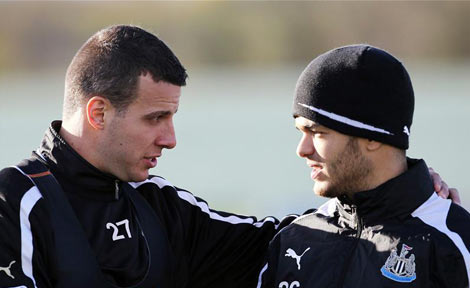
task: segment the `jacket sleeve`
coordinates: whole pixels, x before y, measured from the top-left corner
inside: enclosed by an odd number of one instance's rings
[[[279,252],[279,244],[280,238],[278,237],[279,233],[270,243],[265,262],[259,274],[258,278],[258,282],[256,288],[275,288],[275,283],[276,277],[275,279],[278,264]]]
[[[191,288],[215,288],[256,287],[259,272],[262,267],[266,254],[269,242],[280,228],[286,225],[296,217],[294,215],[287,217],[281,222],[271,216],[260,220],[255,218],[218,211],[209,208],[208,204],[203,200],[182,189],[173,186],[163,178],[155,177],[145,181],[157,184],[161,192],[156,194],[171,198],[161,199],[153,204],[158,214],[168,216],[161,216],[164,223],[171,223],[171,227],[167,224],[167,230],[176,254],[176,261],[184,264],[186,272],[180,274],[180,278],[188,279],[176,279]],[[151,187],[142,185],[141,192]],[[160,209],[173,212],[168,214]],[[165,208],[161,208],[163,200]],[[176,231],[175,227],[180,227]]]
[[[44,216],[45,209],[41,209],[43,202],[42,197],[39,191],[26,176],[23,176],[19,171],[14,168],[8,168],[0,171],[0,283],[0,287],[9,287],[46,288],[51,287],[48,273],[47,275],[48,264],[45,260],[44,254],[45,244],[51,239],[46,239],[42,235],[47,234],[48,228],[43,225]]]
[[[451,204],[447,215],[446,224],[446,229],[440,228],[441,232],[445,232],[446,235],[442,241],[436,241],[434,250],[436,254],[433,274],[434,282],[440,287],[451,287],[455,288],[460,287],[469,287],[470,269],[470,232],[469,228],[470,218],[470,214],[463,208],[456,204]]]
[[[213,210],[208,207],[207,203],[187,192],[181,190],[180,194],[185,198],[185,205],[191,216],[187,218],[186,225],[191,232],[187,235],[188,239],[190,260],[189,265],[191,278],[190,287],[255,287],[258,280],[258,274],[262,266],[267,253],[268,244],[280,227],[291,221],[293,217],[288,217],[280,223],[276,218],[269,217],[259,220],[254,217],[249,217]]]

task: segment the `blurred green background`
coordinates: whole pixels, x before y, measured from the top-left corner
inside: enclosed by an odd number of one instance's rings
[[[14,165],[37,147],[50,121],[61,117],[64,72],[75,52],[94,32],[109,25],[122,23],[139,25],[155,33],[169,45],[189,71],[188,85],[184,88],[180,108],[175,120],[178,144],[174,150],[166,151],[152,173],[161,175],[174,184],[187,189],[208,201],[212,208],[244,214],[281,216],[291,212],[299,213],[311,207],[316,207],[326,200],[313,195],[309,168],[294,153],[300,136],[294,128],[290,110],[295,82],[302,69],[318,54],[338,46],[355,43],[367,43],[386,49],[403,61],[413,79],[416,97],[415,119],[412,128],[410,156],[424,159],[441,174],[450,185],[459,188],[465,208],[470,208],[470,185],[467,178],[470,155],[467,149],[470,138],[470,24],[470,2],[287,2],[0,2],[0,167]]]

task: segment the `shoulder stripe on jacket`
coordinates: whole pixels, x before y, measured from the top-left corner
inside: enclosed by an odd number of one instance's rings
[[[243,218],[239,216],[234,215],[224,216],[210,209],[206,203],[202,201],[198,201],[192,194],[186,191],[176,189],[171,183],[164,179],[159,177],[154,177],[141,182],[132,182],[128,183],[133,187],[136,188],[146,183],[152,183],[157,185],[161,189],[164,187],[169,186],[176,190],[178,197],[194,206],[199,207],[204,213],[208,214],[211,219],[217,220],[233,224],[250,224],[256,227],[262,227],[266,223],[276,223],[276,219],[272,217],[267,217],[256,223],[254,218],[250,217]],[[274,225],[277,229],[278,224]]]
[[[20,203],[20,211],[21,241],[21,253],[22,258],[21,262],[22,268],[24,275],[28,277],[32,280],[34,287],[37,287],[33,272],[32,260],[34,248],[33,243],[33,239],[29,217],[32,210],[36,204],[42,197],[41,193],[36,186],[32,186],[23,196]],[[27,177],[34,183],[34,181],[18,167],[14,167]]]
[[[264,267],[262,269],[259,275],[258,281],[257,288],[260,288],[262,285],[262,277],[264,273],[267,269],[268,268],[268,264],[266,263]]]
[[[468,278],[470,282],[470,253],[459,234],[453,232],[448,229],[446,222],[448,214],[451,204],[451,200],[447,200],[440,198],[436,193],[432,193],[434,194],[425,202],[412,213],[412,216],[421,219],[425,223],[435,228],[441,232],[447,235],[453,242],[459,250],[463,257],[465,262],[467,273]]]

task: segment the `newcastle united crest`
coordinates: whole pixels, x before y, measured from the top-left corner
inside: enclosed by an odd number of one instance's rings
[[[390,255],[381,269],[382,275],[392,280],[399,282],[411,282],[416,279],[415,268],[415,257],[412,253],[407,259],[406,257],[410,252],[413,248],[403,243],[401,251],[399,256],[397,253],[397,249],[393,248]]]

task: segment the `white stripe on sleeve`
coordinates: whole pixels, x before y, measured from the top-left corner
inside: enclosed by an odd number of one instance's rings
[[[266,263],[264,267],[262,269],[259,275],[258,281],[257,288],[260,288],[262,284],[262,276],[267,269],[268,267],[268,263]]]
[[[167,186],[173,187],[176,190],[178,197],[194,206],[198,207],[212,219],[230,223],[233,224],[250,224],[256,227],[260,228],[265,224],[269,222],[274,223],[276,222],[275,218],[271,217],[267,217],[261,220],[262,221],[255,222],[253,218],[250,217],[244,218],[234,215],[226,216],[221,215],[209,209],[208,205],[204,201],[199,201],[190,193],[186,191],[181,190],[177,190],[171,183],[164,179],[158,177],[154,177],[141,182],[132,182],[128,183],[133,187],[136,188],[146,183],[153,183],[157,185],[160,189]],[[275,226],[276,230],[278,227],[278,223]]]
[[[32,281],[36,288],[36,283],[33,274],[32,258],[34,249],[33,242],[33,238],[30,225],[29,218],[30,213],[33,208],[39,199],[43,198],[35,185],[29,190],[25,193],[20,203],[20,215],[21,235],[21,239],[22,269],[25,276],[29,277]]]
[[[425,223],[435,228],[441,232],[447,235],[453,242],[459,250],[463,257],[466,267],[467,275],[470,282],[470,254],[463,241],[461,237],[456,233],[449,230],[446,224],[447,217],[451,204],[451,200],[447,200],[440,198],[436,193],[432,193],[434,194],[424,203],[413,212],[411,216],[421,219]]]
[[[152,177],[154,178],[143,180],[145,181],[139,182],[129,182],[129,183],[133,188],[137,188],[142,185],[147,183],[151,183],[155,184],[161,189],[164,187],[169,186],[174,187],[170,182],[165,179],[158,177]]]
[[[32,186],[23,196],[20,202],[20,215],[21,241],[21,255],[22,259],[21,264],[24,275],[28,277],[32,280],[34,287],[37,287],[35,279],[33,273],[33,269],[32,260],[34,248],[33,243],[33,239],[29,217],[30,213],[36,204],[42,197],[41,193],[36,186]],[[29,176],[18,167],[14,166],[20,172],[31,180],[34,185],[34,182]]]

